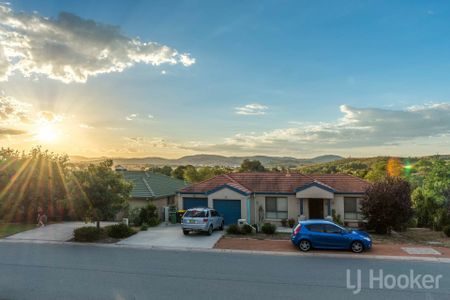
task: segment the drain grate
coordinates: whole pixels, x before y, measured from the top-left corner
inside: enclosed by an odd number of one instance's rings
[[[441,255],[441,253],[432,248],[418,247],[402,247],[402,250],[409,254],[414,255]]]

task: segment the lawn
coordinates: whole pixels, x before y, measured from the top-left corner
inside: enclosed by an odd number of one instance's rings
[[[4,224],[0,224],[0,238],[1,238],[15,234],[24,231],[31,229],[36,228],[36,224],[30,224],[10,223],[2,223]]]
[[[394,232],[390,235],[383,235],[372,233],[370,233],[372,237],[375,244],[417,244],[433,246],[437,246],[450,247],[450,238],[445,236],[444,232],[433,231],[429,229],[425,228],[410,228],[403,232]]]

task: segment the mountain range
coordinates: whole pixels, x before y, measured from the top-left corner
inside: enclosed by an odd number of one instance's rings
[[[235,167],[240,165],[244,159],[259,160],[265,167],[282,166],[300,166],[309,165],[317,163],[325,163],[343,159],[343,157],[335,155],[324,155],[311,158],[278,157],[274,156],[230,156],[230,157],[218,155],[199,154],[197,155],[184,156],[177,159],[170,159],[158,157],[128,158],[113,158],[115,165],[145,165],[162,166],[166,165],[173,166],[183,165],[206,166],[218,166]],[[80,156],[71,156],[70,158],[73,163],[94,163],[108,158],[107,157],[91,158]]]

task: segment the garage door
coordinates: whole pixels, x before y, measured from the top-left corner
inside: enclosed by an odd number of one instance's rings
[[[224,217],[224,221],[226,225],[231,224],[236,224],[239,218],[240,220],[241,216],[241,201],[239,200],[220,200],[217,199],[213,200],[214,209],[215,209]]]
[[[208,203],[207,198],[183,198],[183,209],[186,210],[191,208],[200,207],[208,207]]]

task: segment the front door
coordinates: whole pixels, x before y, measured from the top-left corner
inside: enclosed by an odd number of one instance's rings
[[[324,218],[323,205],[323,199],[310,199],[308,200],[309,212],[309,219],[322,219]]]

